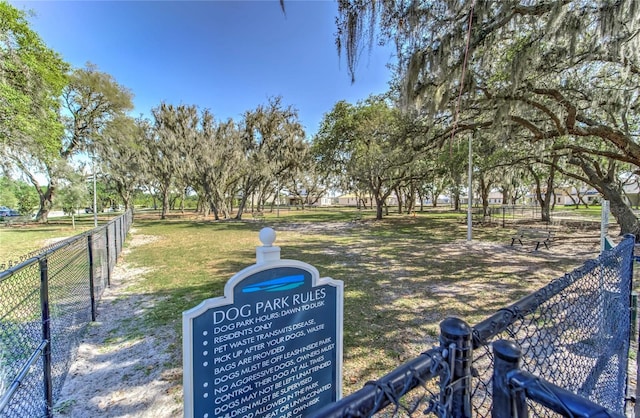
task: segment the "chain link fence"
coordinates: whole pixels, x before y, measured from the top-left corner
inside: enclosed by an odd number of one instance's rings
[[[474,224],[490,224],[503,227],[515,227],[532,223],[540,223],[542,213],[539,205],[517,206],[501,205],[503,206],[489,206],[486,216],[481,208],[474,208],[473,213],[473,220]],[[550,211],[550,220],[546,222],[546,229],[555,230],[561,227],[568,230],[586,232],[591,232],[599,229],[601,224],[601,214],[588,215],[583,212],[570,209],[568,210],[554,210]],[[612,221],[608,223],[608,227],[613,228],[617,227],[617,223]]]
[[[503,339],[515,342],[522,351],[522,369],[614,411],[624,414],[630,334],[631,283],[634,241],[630,236],[616,247],[615,251],[606,251],[596,260],[592,260],[511,306],[502,310],[474,327],[474,354],[473,367],[477,371],[473,391],[474,408],[479,416],[490,416],[491,396],[491,381],[493,358],[490,346],[492,342]],[[532,407],[529,412],[535,416],[547,416],[538,409]]]
[[[566,274],[534,293],[499,311],[472,328],[459,318],[448,318],[440,324],[440,345],[397,368],[377,381],[367,383],[363,388],[313,415],[318,418],[422,416],[453,417],[490,417],[497,412],[493,389],[495,359],[491,344],[511,344],[519,356],[511,361],[526,380],[520,387],[520,395],[535,393],[526,400],[519,416],[593,416],[579,413],[599,411],[600,416],[624,416],[627,396],[627,375],[632,323],[632,277],[634,236],[627,236],[618,246],[570,273]],[[516,402],[507,401],[510,409]],[[492,416],[515,416],[498,413]]]
[[[132,221],[132,212],[127,212],[105,225],[45,248],[42,252],[0,273],[0,381],[0,417],[51,417],[54,400],[58,397],[77,350],[83,330],[90,321],[95,320],[96,302],[110,282],[110,276]]]

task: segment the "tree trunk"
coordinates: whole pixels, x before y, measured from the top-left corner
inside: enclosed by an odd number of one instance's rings
[[[539,183],[537,183],[536,188],[536,198],[540,207],[541,211],[541,220],[545,222],[550,222],[550,208],[549,201],[551,194],[547,192],[543,194]]]
[[[274,196],[271,202],[270,209],[270,213],[273,213],[277,198],[279,194],[279,192],[276,188],[274,195]]]
[[[383,218],[383,213],[384,201],[380,200],[376,195],[376,220],[382,220]]]
[[[479,177],[480,192],[482,201],[483,217],[489,216],[489,194],[491,183],[486,181],[483,172]]]
[[[238,211],[235,217],[236,220],[241,220],[244,209],[248,198],[248,194],[244,193],[241,199],[238,207]]]
[[[216,205],[212,203],[210,203],[210,210],[213,212],[214,216],[214,220],[219,220],[219,213]]]
[[[125,214],[129,209],[131,210],[132,218],[133,220],[134,212],[134,205],[131,204],[132,198],[132,196],[129,195],[123,196],[122,195],[123,201]]]
[[[52,200],[53,200],[54,193],[56,188],[55,184],[52,180],[47,187],[45,193],[38,189],[39,199],[39,203],[40,207],[36,216],[36,220],[41,223],[48,223],[48,214],[52,208],[53,204]]]
[[[407,214],[411,214],[411,212],[415,212],[415,201],[416,189],[413,183],[413,182],[409,185],[409,190],[407,196],[406,202]]]
[[[616,193],[611,196],[607,196],[610,203],[611,214],[614,216],[621,230],[621,234],[633,234],[636,238],[636,242],[640,241],[640,222],[631,209],[624,201],[619,193]]]
[[[211,210],[214,214],[214,220],[219,220],[217,205],[215,203],[214,193],[208,182],[204,182],[204,193],[206,202],[208,206],[207,213],[204,215],[207,216]]]
[[[160,214],[160,219],[166,219],[167,217],[167,212],[169,208],[169,191],[167,190],[163,190],[162,193],[162,211]]]
[[[611,212],[620,227],[620,234],[633,234],[636,238],[636,242],[640,242],[640,221],[633,213],[630,207],[624,201],[620,188],[617,186],[615,178],[615,165],[612,161],[608,170],[596,169],[591,164],[596,165],[595,161],[590,164],[586,159],[575,157],[569,160],[570,163],[581,167],[588,179],[588,183],[599,191],[610,203]]]
[[[502,204],[504,205],[508,205],[510,200],[510,192],[509,188],[503,187],[502,190]]]
[[[453,192],[453,208],[456,212],[460,210],[460,192],[458,188],[455,188]]]
[[[162,199],[161,219],[163,220],[167,218],[166,217],[169,207],[170,203],[169,198],[169,192],[168,187],[161,189]]]
[[[396,196],[398,209],[398,214],[402,214],[403,204],[403,200],[402,195],[399,190],[400,189],[396,187],[395,189],[394,187],[394,192]]]
[[[184,203],[186,196],[186,189],[187,188],[183,189],[180,204],[180,210],[183,215],[184,213]]]
[[[196,205],[196,212],[200,214],[204,214],[205,210],[204,208],[205,206],[205,202],[203,198],[202,193],[198,192],[198,199]]]
[[[171,196],[171,193],[169,193],[169,210],[176,210],[176,204],[179,198],[179,195]]]
[[[550,208],[551,198],[553,195],[553,187],[557,162],[559,158],[558,156],[553,156],[553,164],[549,168],[549,173],[546,182],[546,190],[543,196],[540,176],[534,171],[532,167],[528,167],[528,169],[534,179],[536,187],[535,195],[541,210],[541,221],[550,222]]]

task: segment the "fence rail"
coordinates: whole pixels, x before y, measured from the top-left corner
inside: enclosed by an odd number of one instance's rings
[[[132,221],[132,212],[128,212],[110,221],[105,225],[47,247],[40,253],[0,273],[0,371],[0,417],[51,417],[53,405],[58,396],[76,353],[84,327],[96,317],[96,302],[110,283],[110,277]]]
[[[608,416],[571,414],[577,411],[601,412],[610,416],[623,416],[625,408],[628,361],[632,328],[632,277],[634,236],[627,236],[619,245],[530,295],[491,316],[472,328],[459,318],[448,318],[440,324],[440,345],[397,368],[377,381],[368,383],[360,390],[317,412],[314,418],[369,417],[386,408],[384,416],[397,415],[401,412],[411,415],[416,411],[441,417],[490,417],[496,405],[493,382],[495,361],[491,345],[508,343],[517,348],[519,369],[507,377],[510,384],[527,392],[529,402],[518,404],[523,416],[550,416],[550,410],[566,416]],[[542,389],[548,395],[567,400],[575,410],[562,408],[546,400]],[[498,404],[504,409],[504,401],[498,392]]]

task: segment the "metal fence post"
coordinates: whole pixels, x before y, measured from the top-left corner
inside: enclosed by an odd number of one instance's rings
[[[124,217],[122,217],[120,223],[120,251],[121,253],[123,248],[125,237],[126,223]]]
[[[87,234],[87,244],[89,267],[89,286],[90,296],[91,314],[91,318],[92,322],[96,322],[96,305],[94,283],[94,271],[93,248],[93,238],[92,234]]]
[[[450,379],[450,389],[443,394],[444,405],[450,405],[449,416],[461,418],[471,417],[471,364],[473,359],[472,338],[472,334],[471,327],[465,322],[459,318],[455,317],[449,317],[440,323],[440,346],[446,354],[442,357],[445,357],[449,363],[451,376]]]
[[[114,233],[114,238],[113,236],[114,244],[114,260],[117,265],[118,257],[118,250],[117,246],[118,238],[117,219],[113,221]]]
[[[122,243],[121,238],[121,234],[122,222],[120,218],[116,218],[115,228],[116,234],[116,241],[115,246],[116,252],[115,257],[116,255],[116,261],[118,260]]]
[[[47,342],[43,352],[43,385],[46,409],[45,414],[46,417],[53,417],[53,411],[52,353],[51,346],[51,329],[49,305],[48,263],[48,259],[45,257],[39,260],[40,274],[40,296],[41,308],[42,330],[42,340]]]
[[[107,286],[111,286],[111,261],[110,257],[109,240],[109,225],[108,223],[105,229],[105,241],[106,249],[107,271]]]
[[[492,418],[502,418],[521,417],[523,418],[528,416],[527,405],[523,391],[518,391],[512,394],[511,386],[509,382],[509,371],[518,370],[521,356],[521,351],[517,344],[513,342],[504,340],[499,340],[493,343],[494,363],[493,375],[492,379],[493,393]]]

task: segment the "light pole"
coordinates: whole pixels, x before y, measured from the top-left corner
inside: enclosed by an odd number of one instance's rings
[[[93,181],[93,212],[94,224],[94,228],[98,226],[97,217],[97,188],[96,175],[95,154],[95,150],[93,150],[92,155],[92,159]]]
[[[472,170],[473,166],[472,159],[472,135],[470,135],[468,145],[468,182],[468,200],[467,223],[467,241],[472,241],[472,203],[473,197],[472,184]]]

